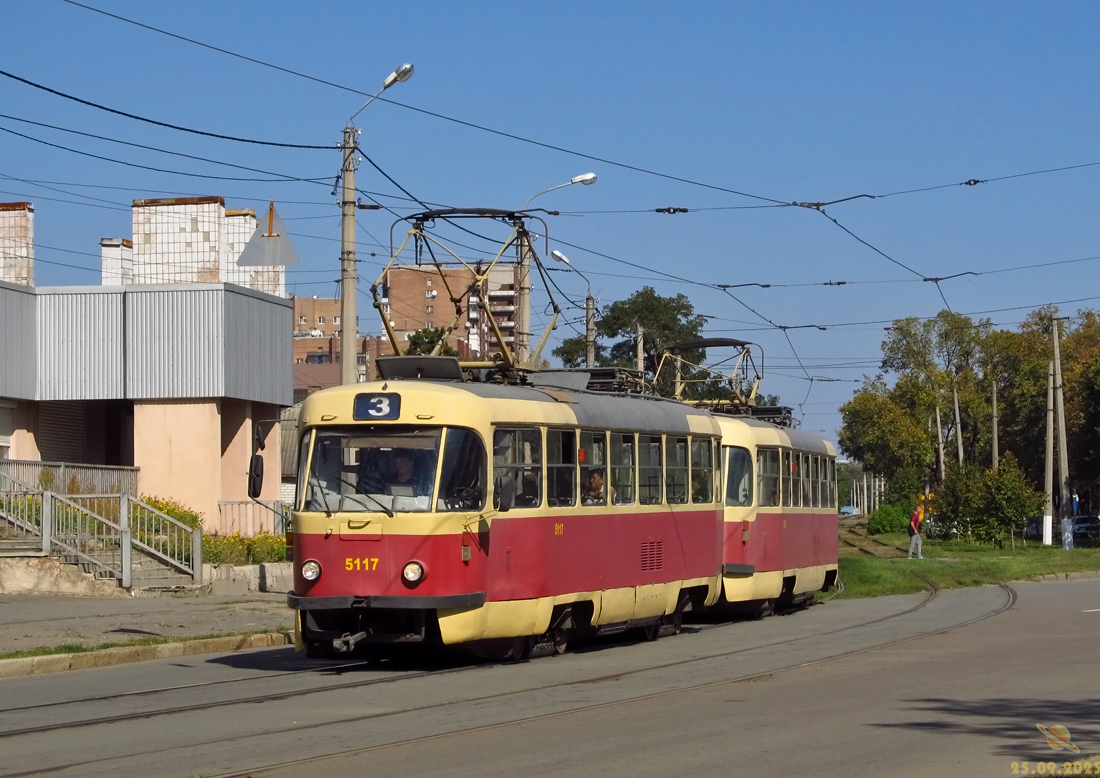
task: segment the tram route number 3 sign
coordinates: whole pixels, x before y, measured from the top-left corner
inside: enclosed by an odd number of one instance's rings
[[[396,393],[365,393],[356,395],[353,407],[353,417],[354,421],[394,420],[398,419],[400,414],[400,395]]]

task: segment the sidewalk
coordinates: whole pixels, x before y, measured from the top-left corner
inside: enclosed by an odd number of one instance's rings
[[[15,651],[74,644],[89,647],[107,643],[127,643],[144,638],[156,637],[184,640],[215,634],[247,632],[284,632],[293,628],[293,612],[287,607],[285,594],[251,592],[232,596],[130,598],[126,597],[85,597],[9,594],[0,595],[0,656]]]

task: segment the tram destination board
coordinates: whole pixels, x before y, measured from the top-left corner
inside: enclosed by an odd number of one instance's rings
[[[358,421],[385,420],[397,420],[400,415],[400,395],[396,393],[364,393],[356,395],[353,407],[353,420]]]

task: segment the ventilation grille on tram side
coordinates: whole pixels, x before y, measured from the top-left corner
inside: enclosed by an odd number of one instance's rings
[[[641,543],[641,570],[646,571],[659,570],[663,568],[663,541],[655,541]]]

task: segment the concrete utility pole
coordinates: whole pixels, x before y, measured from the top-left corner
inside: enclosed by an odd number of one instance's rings
[[[530,355],[530,297],[531,293],[530,274],[530,264],[532,251],[529,234],[524,231],[520,236],[517,247],[518,259],[516,282],[516,319],[514,349],[517,362],[521,364],[526,362]]]
[[[352,127],[350,121],[344,129],[342,147],[343,152],[341,209],[342,213],[341,232],[341,333],[340,341],[341,363],[341,383],[345,385],[358,383],[358,372],[356,346],[358,332],[357,321],[357,282],[355,221],[356,201],[355,177],[357,164],[357,130]]]
[[[997,384],[995,375],[992,387],[992,468],[994,471],[998,470],[999,464],[998,425]]]
[[[941,486],[945,478],[945,461],[944,444],[940,413],[938,405],[936,408],[936,421],[938,445],[938,453],[939,477]]]
[[[414,72],[414,65],[406,63],[398,68],[385,79],[382,88],[350,117],[344,130],[340,147],[343,153],[341,203],[341,335],[340,339],[341,357],[341,384],[359,383],[358,364],[357,279],[355,228],[355,208],[378,209],[377,205],[357,206],[355,180],[358,147],[357,140],[359,133],[353,126],[354,119],[361,112],[380,94],[394,84],[408,80]]]
[[[644,333],[643,327],[640,323],[636,323],[636,369],[640,372],[644,372],[644,345],[643,341]]]
[[[1063,379],[1060,360],[1058,318],[1053,318],[1053,339],[1055,382],[1055,403],[1058,431],[1059,459],[1059,483],[1060,489],[1059,514],[1061,521],[1063,548],[1068,551],[1073,549],[1073,533],[1072,508],[1069,485],[1068,452],[1067,448],[1063,390]]]
[[[1045,498],[1043,528],[1043,545],[1052,546],[1053,495],[1053,458],[1054,436],[1054,363],[1052,359],[1048,364],[1048,378],[1046,415],[1047,427],[1045,459],[1045,471],[1044,494]]]
[[[590,287],[586,299],[586,366],[590,368],[595,367],[595,302]]]
[[[958,465],[963,466],[964,455],[961,431],[961,419],[959,410],[957,386],[953,384],[953,393],[956,437],[958,454]]]

